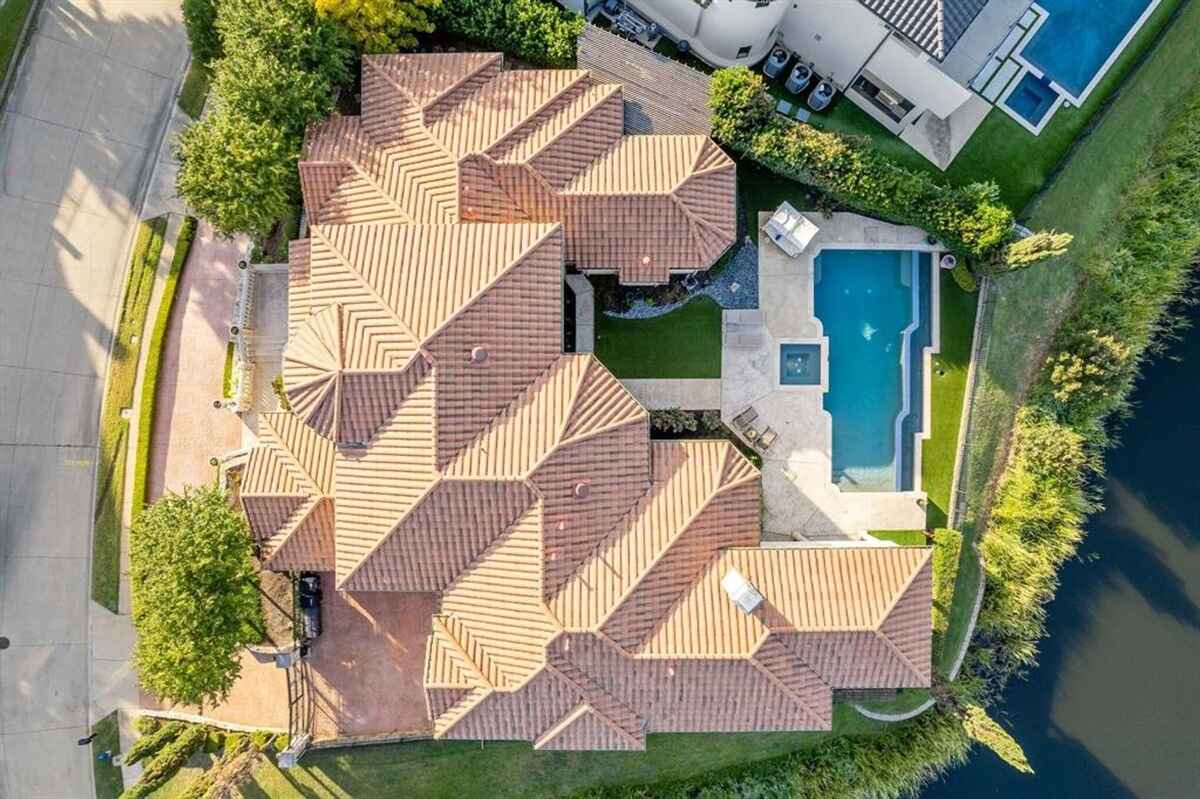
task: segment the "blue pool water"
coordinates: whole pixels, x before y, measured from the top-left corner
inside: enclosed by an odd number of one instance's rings
[[[1006,105],[1035,127],[1042,121],[1053,106],[1059,95],[1051,86],[1047,79],[1039,79],[1031,73],[1026,73],[1005,101]]]
[[[832,480],[847,491],[888,491],[912,489],[912,434],[919,431],[922,414],[922,381],[919,369],[921,350],[929,340],[929,254],[904,251],[823,250],[816,259],[814,309],[829,340],[828,389],[824,396],[824,407],[832,416]],[[897,437],[897,420],[904,411],[906,395],[911,412],[902,421],[903,434]],[[910,334],[909,352],[905,351],[903,333],[916,319],[921,320]],[[906,382],[901,362],[907,353],[909,368]]]
[[[781,344],[780,349],[780,382],[786,385],[803,385],[808,386],[819,385],[821,381],[820,368],[820,346],[816,344]]]
[[[1023,47],[1022,56],[1078,98],[1083,93],[1104,64],[1150,4],[1151,0],[1039,0],[1039,4],[1049,12],[1049,17],[1030,42]]]

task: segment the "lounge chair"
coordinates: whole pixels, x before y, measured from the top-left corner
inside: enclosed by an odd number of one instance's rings
[[[763,339],[762,334],[744,333],[738,333],[731,336],[731,347],[737,349],[752,350],[757,349],[761,346]]]
[[[756,428],[748,427],[743,430],[743,436],[750,444],[754,445],[757,443],[760,433]]]
[[[757,444],[759,451],[766,452],[778,438],[778,433],[768,426],[763,432],[759,438]]]
[[[743,429],[757,418],[757,412],[752,406],[748,406],[732,419],[733,426],[738,429]]]

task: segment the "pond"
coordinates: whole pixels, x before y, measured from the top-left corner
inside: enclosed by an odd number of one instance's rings
[[[1200,311],[1192,310],[1193,328],[1163,356],[1148,367],[1135,395],[1135,416],[1118,433],[1123,444],[1109,453],[1104,512],[1092,517],[1079,559],[1068,563],[1049,615],[1050,636],[1043,644],[1039,667],[1025,680],[1011,684],[1000,716],[1023,746],[1037,774],[1031,777],[1016,773],[987,751],[977,751],[969,763],[923,793],[927,799],[970,797],[1151,797],[1158,799],[1200,796],[1200,543],[1200,473],[1195,464],[1200,447]]]

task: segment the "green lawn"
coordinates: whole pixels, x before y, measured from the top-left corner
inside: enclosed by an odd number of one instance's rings
[[[193,59],[190,65],[179,95],[178,102],[181,109],[192,119],[199,119],[204,107],[209,92],[211,77],[208,69],[201,63]]]
[[[973,525],[965,525],[963,532],[963,541],[958,562],[957,573],[946,633],[935,637],[934,666],[941,675],[947,676],[963,645],[979,587],[980,564],[976,553],[970,542],[974,540],[975,532]]]
[[[906,688],[898,691],[896,698],[888,701],[866,702],[855,703],[867,710],[884,714],[902,714],[914,711],[928,701],[930,694],[929,689],[915,688]]]
[[[19,38],[26,18],[34,4],[34,0],[7,0],[0,5],[0,82],[4,79],[11,59],[19,43]]]
[[[924,530],[884,530],[880,531],[869,531],[869,535],[877,539],[882,540],[889,541],[901,546],[926,546],[928,542]]]
[[[599,786],[632,785],[677,780],[736,765],[780,756],[825,741],[831,733],[673,734],[649,735],[646,752],[535,752],[529,743],[501,742],[429,741],[338,750],[313,751],[305,755],[299,768],[284,773],[270,763],[257,770],[253,784],[241,790],[246,799],[290,799],[296,797],[332,799],[404,796],[456,799],[492,799],[560,796]],[[835,705],[834,734],[871,734],[884,726],[864,718],[847,705]]]
[[[950,507],[953,473],[956,460],[962,411],[971,353],[978,295],[961,290],[948,271],[940,269],[940,352],[932,356],[931,393],[931,437],[922,441],[921,486],[928,496],[927,529],[945,527]]]
[[[129,424],[122,411],[133,408],[133,395],[142,336],[167,222],[166,217],[159,217],[140,224],[134,247],[119,320],[114,339],[100,423],[95,519],[92,560],[92,598],[115,613],[118,609],[120,545]]]
[[[596,355],[618,378],[719,378],[721,374],[721,308],[716,302],[702,295],[682,307],[664,315],[644,320],[631,320],[615,318],[601,312],[597,314]]]
[[[120,753],[119,731],[116,710],[93,725],[92,731],[97,737],[91,742],[92,761],[96,799],[117,799],[124,790],[123,779],[121,769],[113,765],[111,761],[101,762],[96,758],[101,752],[108,751],[115,755]]]
[[[1011,427],[1018,402],[1071,298],[1076,273],[1074,261],[1104,242],[1124,188],[1140,169],[1168,119],[1168,113],[1200,78],[1196,65],[1196,42],[1200,40],[1200,3],[1189,3],[1156,49],[1123,88],[1122,92],[1071,156],[1048,189],[1025,210],[1031,228],[1056,227],[1077,236],[1067,257],[996,279],[985,358],[977,367],[977,391],[973,398],[971,436],[963,469],[963,486],[977,509],[977,499],[983,497],[1004,439]]]

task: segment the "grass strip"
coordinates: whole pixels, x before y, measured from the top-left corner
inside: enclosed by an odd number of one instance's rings
[[[905,688],[899,690],[895,698],[890,700],[867,702],[859,702],[855,704],[869,711],[882,714],[897,715],[906,714],[916,710],[928,701],[930,697],[929,689],[917,688]]]
[[[708,296],[701,296],[668,313],[648,319],[623,319],[610,316],[602,312],[597,315],[596,355],[618,378],[633,379],[653,378],[670,379],[697,378],[719,378],[721,374],[721,307]]]
[[[96,736],[91,743],[92,763],[96,799],[118,799],[124,790],[123,776],[120,768],[112,763],[111,759],[104,761],[99,760],[97,756],[106,751],[115,756],[121,753],[117,712],[113,711],[94,725],[91,731]]]
[[[164,287],[164,292],[152,330],[147,352],[147,360],[141,394],[138,401],[139,427],[140,434],[136,449],[131,524],[137,517],[146,504],[148,470],[152,445],[158,381],[160,374],[162,348],[172,312],[179,278],[187,259],[194,238],[197,222],[192,216],[183,220],[176,242],[172,261]]]
[[[948,523],[954,470],[958,455],[962,413],[972,348],[977,305],[979,295],[962,291],[947,270],[940,270],[940,351],[933,355],[930,388],[931,429],[929,438],[922,441],[921,488],[927,493],[926,525],[929,530],[943,527]]]
[[[24,28],[25,21],[35,4],[36,0],[5,0],[0,6],[0,83],[4,80],[13,57],[20,44],[21,33]]]
[[[197,60],[192,59],[178,98],[178,106],[192,119],[199,119],[203,111],[209,91],[211,80],[211,75],[207,67]]]
[[[935,631],[933,656],[935,667],[940,674],[947,676],[966,641],[966,637],[979,591],[981,566],[975,549],[963,543],[974,539],[974,529],[969,529],[960,534],[956,576],[953,583],[953,593],[945,623],[945,632],[940,634]],[[945,586],[938,587],[937,564],[937,534],[950,531],[936,531],[935,539],[935,624],[941,623],[936,620],[937,606],[945,604],[944,596],[939,596],[936,591],[945,590]]]
[[[233,394],[233,371],[235,358],[236,346],[235,342],[227,342],[223,371],[222,383],[223,391],[222,395],[224,399],[230,399]]]
[[[133,407],[133,396],[142,336],[167,222],[166,216],[140,223],[137,233],[119,319],[114,336],[99,429],[96,505],[92,557],[92,599],[114,613],[118,612],[122,511],[127,461],[129,423],[122,412]]]
[[[926,546],[928,543],[924,530],[883,530],[881,531],[869,531],[869,535],[877,539],[894,543],[900,546]]]

